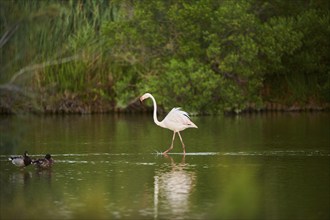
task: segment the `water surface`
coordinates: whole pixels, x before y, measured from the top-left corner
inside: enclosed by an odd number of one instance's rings
[[[156,126],[149,115],[116,115],[52,116],[0,116],[0,219],[60,219],[218,219],[330,219],[330,115],[326,113],[278,113],[276,114],[261,114],[230,117],[191,117],[200,129],[187,129],[181,133],[188,153],[183,156],[179,138],[175,142],[175,146],[171,154],[163,156],[156,153],[167,150],[171,142],[172,132]],[[56,161],[52,170],[38,170],[31,166],[21,169],[13,166],[8,160],[8,156],[21,154],[27,149],[33,158],[43,157],[47,153],[51,153]]]

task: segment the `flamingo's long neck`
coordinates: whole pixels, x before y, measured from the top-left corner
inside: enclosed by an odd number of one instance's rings
[[[157,106],[156,101],[153,96],[150,96],[151,100],[152,98],[154,108],[153,115],[154,122],[159,126],[161,126],[161,122],[159,120],[158,122],[157,115]]]

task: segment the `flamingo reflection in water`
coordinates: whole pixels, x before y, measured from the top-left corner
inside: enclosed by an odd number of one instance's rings
[[[157,170],[154,179],[154,217],[157,218],[158,216],[159,210],[169,212],[175,217],[184,217],[189,211],[189,198],[191,194],[194,189],[196,180],[196,174],[192,171],[187,169],[188,164],[185,163],[185,156],[183,156],[181,163],[175,163],[172,157],[167,155],[164,156],[170,160],[170,165],[166,164],[166,166],[161,169]]]

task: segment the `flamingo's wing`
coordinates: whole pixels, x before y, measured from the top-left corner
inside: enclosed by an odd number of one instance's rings
[[[168,122],[177,123],[184,125],[189,125],[194,124],[191,121],[189,116],[187,112],[183,111],[179,108],[173,108],[164,119],[164,121]]]

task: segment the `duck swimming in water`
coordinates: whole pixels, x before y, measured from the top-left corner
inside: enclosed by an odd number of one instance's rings
[[[54,161],[51,156],[50,154],[46,154],[44,158],[36,159],[38,160],[34,160],[31,162],[37,166],[35,167],[42,169],[46,169],[51,168],[54,162]]]
[[[24,156],[13,156],[9,158],[8,159],[15,165],[22,168],[27,166],[31,164],[32,163],[32,159],[28,156],[28,152],[26,150],[23,155]]]

